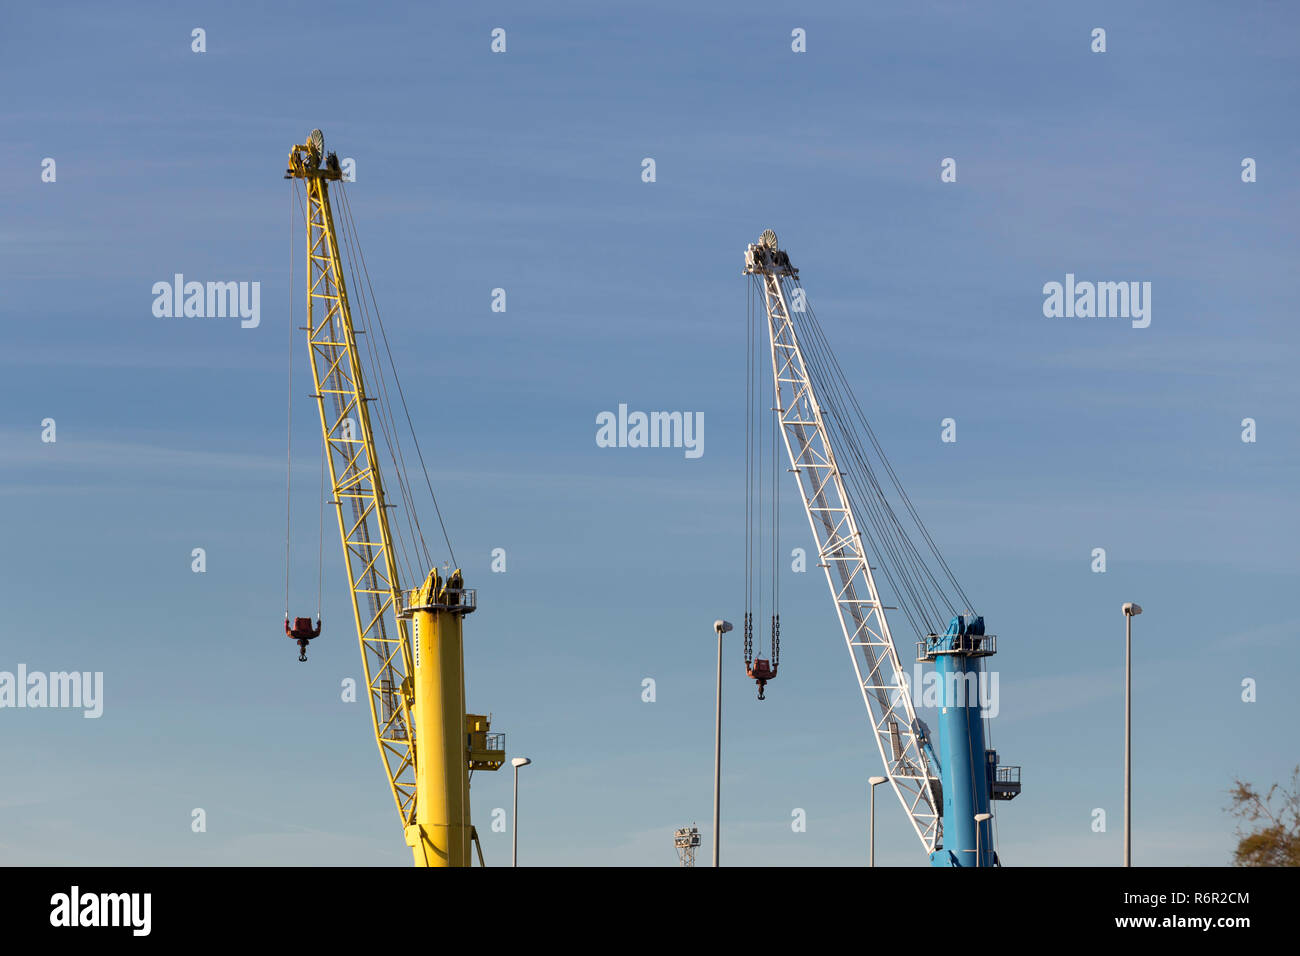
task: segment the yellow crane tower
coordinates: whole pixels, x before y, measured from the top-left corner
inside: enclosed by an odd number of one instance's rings
[[[375,733],[406,838],[417,866],[469,866],[472,841],[483,864],[482,850],[470,814],[469,785],[472,770],[498,770],[505,761],[504,734],[491,734],[489,717],[466,713],[462,634],[463,618],[476,609],[476,591],[464,587],[461,570],[430,570],[422,586],[403,592],[398,566],[416,567],[395,547],[373,425],[376,418],[399,484],[418,562],[423,541],[406,478],[402,451],[383,379],[378,346],[370,340],[368,354],[358,347],[358,337],[373,329],[355,328],[328,186],[344,179],[336,153],[325,154],[321,130],[313,130],[306,144],[293,145],[285,178],[304,180],[307,251],[307,336],[334,509],[337,515]],[[341,189],[345,244],[364,271],[345,194]],[[368,396],[363,369],[375,370],[379,396]],[[391,353],[376,309],[368,324],[378,328],[391,366]],[[368,272],[364,286],[356,279],[364,316]],[[433,564],[424,548],[425,568]],[[357,264],[349,263],[354,280]]]

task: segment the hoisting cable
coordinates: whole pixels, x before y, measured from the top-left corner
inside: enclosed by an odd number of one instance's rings
[[[764,442],[764,420],[762,412],[762,404],[765,392],[765,379],[762,373],[762,359],[756,341],[755,397],[755,430],[753,463],[754,481],[754,537],[755,615],[751,625],[758,625],[754,651],[755,657],[761,657],[763,640],[761,626],[763,595],[764,540],[763,509],[765,479],[763,446]]]
[[[373,291],[373,287],[359,242],[357,242],[357,255],[370,293],[371,301],[375,303],[375,320],[380,330],[403,410],[416,450],[426,483],[453,565],[458,566],[441,511],[431,485],[427,469],[404,395],[384,326]],[[340,190],[344,197],[344,208],[353,232],[355,228],[345,190]]]
[[[755,543],[756,615],[757,633],[754,651],[755,659],[761,659],[763,652],[763,639],[761,621],[764,599],[763,590],[764,569],[766,554],[766,529],[764,520],[767,476],[765,466],[766,458],[764,453],[765,437],[763,404],[767,395],[766,377],[764,373],[763,352],[758,349],[756,341],[755,395],[755,444],[753,466],[755,478],[755,499],[754,503]]]
[[[412,546],[423,553],[424,564],[432,566],[432,558],[423,534],[411,489],[400,435],[386,384],[386,376],[381,374],[382,364],[377,345],[371,340],[368,344],[376,379],[379,385],[381,400],[381,422],[390,457],[398,476],[401,493],[408,511],[407,522],[412,534]],[[355,246],[350,261],[354,278],[367,319],[370,325],[366,291],[353,263],[364,263],[364,258],[351,214],[349,201],[344,190],[343,203],[344,213],[350,226],[349,234]],[[386,340],[386,334],[373,292],[373,285],[369,287],[369,300],[375,311],[374,325],[378,327],[384,340],[392,376],[400,391],[400,379]],[[415,434],[407,413],[408,426],[413,438]],[[366,281],[369,286],[369,277],[366,273]]]
[[[746,282],[745,323],[745,669],[749,670],[750,663],[754,657],[754,637],[751,599],[754,593],[754,371],[754,326],[757,321],[754,311],[754,282]]]
[[[858,467],[846,470],[846,482],[854,491],[869,525],[861,529],[881,556],[888,558],[883,569],[909,622],[921,636],[941,628],[943,613],[939,605],[946,605],[952,614],[956,603],[948,596],[898,519],[850,423],[855,416],[880,459],[900,501],[916,526],[943,574],[963,600],[967,599],[912,503],[855,398],[809,304],[807,360],[810,376],[818,383],[828,427],[835,431],[839,448]]]
[[[765,700],[765,685],[775,676],[779,665],[781,544],[779,535],[782,444],[778,439],[784,433],[779,406],[781,398],[779,386],[766,370],[766,360],[771,354],[764,346],[776,332],[767,309],[767,286],[760,288],[756,277],[747,284],[746,328],[746,558],[745,659],[747,675],[758,684],[758,700]],[[755,618],[770,617],[767,641],[759,624],[757,640],[754,634]],[[765,404],[770,396],[774,404]]]
[[[296,182],[291,179],[289,201],[289,247],[290,269],[289,295],[288,350],[288,384],[286,458],[286,521],[285,544],[285,620],[289,619],[289,594],[291,549],[291,483],[292,447],[293,350],[294,336],[294,260],[293,235],[295,188]]]
[[[765,368],[760,368],[760,377],[764,384],[764,391],[757,410],[761,421],[767,421],[766,438],[767,446],[766,457],[761,457],[757,464],[760,470],[761,484],[765,487],[763,500],[766,504],[765,513],[759,513],[763,532],[766,537],[761,558],[767,565],[768,587],[767,615],[769,619],[769,629],[766,643],[760,638],[759,645],[763,652],[763,659],[770,660],[771,646],[771,627],[774,611],[775,546],[774,523],[774,501],[776,474],[776,440],[778,421],[773,410],[777,402],[774,382],[771,391],[766,388],[770,375]],[[764,407],[770,394],[772,404]]]
[[[981,707],[981,716],[983,720],[988,750],[993,750],[996,754],[996,746],[993,739],[991,719],[987,717],[985,711]],[[994,813],[992,817],[992,850],[996,854],[999,845],[998,814]],[[993,772],[993,785],[996,786],[997,778],[997,765],[995,761]],[[993,792],[989,791],[990,811],[994,800]]]
[[[378,400],[376,419],[384,440],[383,444],[397,477],[398,489],[410,535],[409,547],[415,551],[417,560],[412,561],[407,539],[400,531],[400,526],[390,526],[395,546],[394,557],[400,568],[401,576],[411,580],[422,579],[417,566],[422,548],[426,565],[431,563],[410,493],[404,460],[399,463],[400,446],[382,369],[374,341],[368,336],[364,339],[369,360],[368,377]],[[359,241],[349,214],[346,193],[341,187],[337,194],[340,198],[341,222],[340,237],[347,250],[347,264],[354,293],[351,299],[358,305],[361,318],[367,329],[373,327],[367,296],[355,264],[359,256]],[[355,330],[360,338],[362,330]]]
[[[780,396],[773,382],[773,410],[768,416],[770,427],[771,465],[771,541],[771,597],[770,608],[771,614],[769,642],[768,650],[774,663],[776,659],[777,632],[779,616],[779,575],[778,570],[779,552],[779,517],[778,510],[779,488],[779,461],[778,438],[779,420],[781,413],[779,409]]]
[[[969,794],[970,806],[978,807],[978,786],[976,780],[976,773],[987,773],[987,764],[982,755],[980,761],[976,763],[973,744],[968,728],[966,734],[969,766],[973,772],[969,774]],[[979,659],[975,657],[977,681],[977,686],[981,669],[978,663]],[[982,860],[977,859],[976,866],[982,866]],[[977,832],[981,825],[980,821],[976,821]]]
[[[890,570],[895,565],[892,539],[886,534],[880,534],[881,540],[878,544],[872,527],[880,522],[873,496],[862,493],[861,486],[854,485],[854,475],[859,469],[848,467],[851,459],[852,433],[841,435],[838,426],[840,422],[835,403],[834,382],[822,374],[817,336],[811,333],[799,340],[806,350],[802,352],[805,373],[813,388],[827,433],[830,449],[836,456],[836,464],[849,498],[846,503],[855,508],[866,521],[857,528],[865,539],[861,546],[863,558],[869,561],[873,555],[885,559],[880,562],[893,593],[901,599],[897,602],[915,628],[915,620],[905,592],[898,588]],[[863,652],[872,671],[879,665],[878,653],[869,645],[863,645]],[[882,709],[890,706],[886,692],[880,688],[871,688],[870,692]],[[859,604],[853,604],[848,610],[858,627],[864,626]],[[829,540],[837,533],[829,518],[823,515],[822,523]],[[841,587],[848,587],[851,583],[844,579],[845,567],[840,565]],[[805,297],[805,313],[811,312]],[[857,496],[852,493],[855,486],[858,490]]]
[[[780,580],[779,563],[781,559],[779,526],[780,516],[779,506],[781,481],[780,476],[781,453],[777,441],[779,428],[778,421],[783,413],[779,407],[772,416],[772,457],[773,461],[772,494],[773,499],[772,508],[772,610],[771,657],[772,669],[774,676],[779,665],[780,637]],[[776,392],[774,383],[774,405],[780,405],[780,395]]]
[[[900,500],[945,576],[963,602],[969,606],[970,602],[937,546],[903,486],[852,390],[848,388],[843,372],[829,345],[813,311],[809,305],[813,337],[818,340],[828,359],[828,381],[834,389],[836,379],[843,384],[856,417],[880,460]],[[890,517],[919,560],[920,555],[906,535],[891,508]],[[924,561],[920,563],[936,592],[942,594],[943,590],[929,570]],[[956,604],[944,595],[946,601],[955,614]],[[851,409],[844,403],[844,410],[847,414]],[[859,454],[862,447],[855,442]],[[883,498],[883,491],[877,487]],[[846,414],[846,419],[853,416]]]
[[[891,519],[888,502],[852,433],[841,431],[833,383],[826,382],[824,391],[828,407],[826,417],[830,426],[835,429],[838,445],[846,459],[856,462],[856,467],[848,471],[845,480],[868,521],[862,530],[871,543],[873,552],[882,557],[881,565],[905,615],[917,633],[925,633],[932,628],[928,619],[939,615],[926,607],[933,605],[918,584],[914,561],[908,551],[910,543]],[[872,485],[869,491],[863,484],[864,480]]]
[[[853,433],[845,428],[839,409],[841,402],[836,381],[825,372],[827,346],[810,314],[805,357],[810,378],[818,390],[828,431],[834,432],[833,443],[847,463],[853,462],[857,467],[842,470],[842,474],[867,522],[860,530],[865,534],[873,552],[883,558],[882,567],[905,615],[916,631],[924,633],[923,628],[929,629],[929,623],[917,620],[917,613],[928,603],[917,590],[913,575],[909,575],[906,551],[910,543],[895,522],[891,523],[886,516],[888,503]],[[873,490],[869,491],[861,483],[865,480],[871,484]],[[900,580],[894,579],[896,570]]]
[[[389,525],[394,539],[394,558],[399,567],[400,577],[408,579],[422,578],[418,567],[421,547],[425,552],[425,563],[429,564],[428,553],[415,511],[406,475],[406,462],[399,463],[400,448],[396,439],[396,431],[382,368],[372,337],[360,338],[365,330],[355,329],[358,341],[365,341],[365,354],[356,355],[360,360],[369,355],[367,374],[378,402],[376,418],[383,438],[383,444],[398,480],[398,490],[410,535],[409,546],[416,553],[416,561],[411,560],[407,537],[400,533],[400,525]],[[366,331],[374,327],[365,288],[356,269],[356,261],[360,254],[360,243],[347,210],[347,196],[341,185],[338,190],[341,225],[338,235],[347,251],[347,267],[352,289],[351,301],[356,303]]]
[[[322,448],[320,476],[319,503],[318,556],[318,584],[317,621],[321,619],[323,583],[323,558],[324,496],[326,461],[326,456],[328,452],[328,443],[322,441]]]

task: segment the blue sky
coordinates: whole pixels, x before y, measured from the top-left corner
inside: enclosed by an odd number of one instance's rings
[[[281,631],[290,209],[284,157],[315,126],[358,170],[348,193],[408,399],[456,551],[482,606],[466,627],[469,707],[492,713],[512,755],[526,754],[520,848],[523,863],[673,865],[672,828],[711,816],[713,619],[742,613],[744,246],[772,226],[791,255],[858,397],[944,554],[998,636],[1002,703],[993,736],[1005,762],[1023,765],[1024,795],[998,808],[999,849],[1006,864],[1111,865],[1121,859],[1123,600],[1144,604],[1135,629],[1135,864],[1224,865],[1234,844],[1225,793],[1236,776],[1267,786],[1297,764],[1293,613],[1300,518],[1295,326],[1297,13],[1284,3],[1032,5],[626,4],[379,5],[292,3],[28,7],[8,10],[0,47],[7,95],[0,109],[2,379],[0,498],[7,506],[0,669],[104,671],[104,717],[54,710],[1,710],[0,858],[15,864],[409,864],[363,706],[340,701],[339,682],[360,672],[336,539],[326,538],[325,634],[302,666]],[[865,856],[865,779],[881,770],[822,577],[785,575],[782,673],[760,705],[731,645],[724,697],[724,858],[729,864],[859,864]],[[704,412],[706,453],[596,447],[595,415],[619,406]],[[1152,282],[1152,324],[1043,317],[1043,284],[1065,277]],[[151,286],[178,272],[194,279],[261,282],[262,323],[153,317]],[[296,411],[294,608],[314,604],[317,427],[300,389]],[[487,830],[492,808],[510,806],[510,777],[477,774],[472,796],[490,865],[509,862],[509,834]],[[927,863],[898,806],[879,806],[878,862]],[[782,540],[808,548],[808,523],[787,493]],[[944,417],[958,419],[958,442],[939,442]],[[1089,52],[1092,28],[1107,29],[1107,53]],[[957,159],[957,183],[939,182],[942,158]],[[492,28],[507,30],[507,53],[489,52]],[[189,571],[193,547],[207,549],[207,573]],[[508,572],[488,571],[495,547],[507,549]],[[1107,549],[1107,573],[1089,570],[1094,547]],[[42,419],[57,420],[57,443],[40,442]],[[1257,160],[1258,182],[1241,182],[1242,158]],[[207,811],[207,833],[190,832],[193,807]],[[190,52],[193,28],[206,29],[207,53]],[[793,28],[807,30],[807,53],[790,51]],[[642,158],[656,159],[657,182],[641,182]],[[507,289],[507,312],[489,310],[495,287]],[[1094,807],[1108,811],[1107,833],[1091,831]],[[1257,442],[1240,441],[1244,417],[1257,420]],[[791,832],[793,809],[807,811],[808,832]],[[43,158],[57,161],[57,182],[41,182]],[[1258,680],[1258,701],[1241,702],[1246,677]]]

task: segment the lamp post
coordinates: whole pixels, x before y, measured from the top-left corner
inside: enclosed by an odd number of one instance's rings
[[[519,769],[530,764],[531,760],[526,757],[515,757],[511,762],[514,769],[514,800],[512,816],[512,866],[517,868],[518,816],[518,791]]]
[[[713,815],[713,833],[712,866],[719,867],[720,819],[720,737],[721,715],[722,663],[722,635],[732,630],[734,626],[729,622],[719,619],[714,622],[714,629],[717,636],[717,661],[715,731],[715,761]]]
[[[1130,601],[1121,606],[1126,622],[1125,691],[1125,732],[1124,809],[1124,867],[1131,867],[1131,685],[1131,626],[1132,618],[1142,613],[1141,606]]]
[[[977,861],[977,867],[982,867],[982,851],[981,846],[982,824],[991,819],[992,814],[986,812],[973,815],[976,823]]]
[[[876,786],[886,782],[888,778],[881,776],[871,776],[869,780],[870,805],[869,818],[869,863],[870,867],[875,867],[874,844],[875,820],[875,800],[874,793]]]

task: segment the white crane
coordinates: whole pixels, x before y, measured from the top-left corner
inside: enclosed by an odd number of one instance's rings
[[[968,604],[879,449],[868,424],[867,435],[938,564],[913,546],[855,436],[851,419],[861,412],[815,322],[790,257],[778,248],[775,232],[766,230],[759,241],[746,247],[744,272],[759,286],[766,311],[777,419],[791,469],[795,475],[854,670],[889,781],[928,855],[942,846],[942,784],[927,727],[918,718],[885,610],[877,583],[871,556],[888,558],[890,595],[900,601],[919,636],[931,635],[944,620],[944,612]],[[939,581],[945,575],[963,604],[955,604]]]

